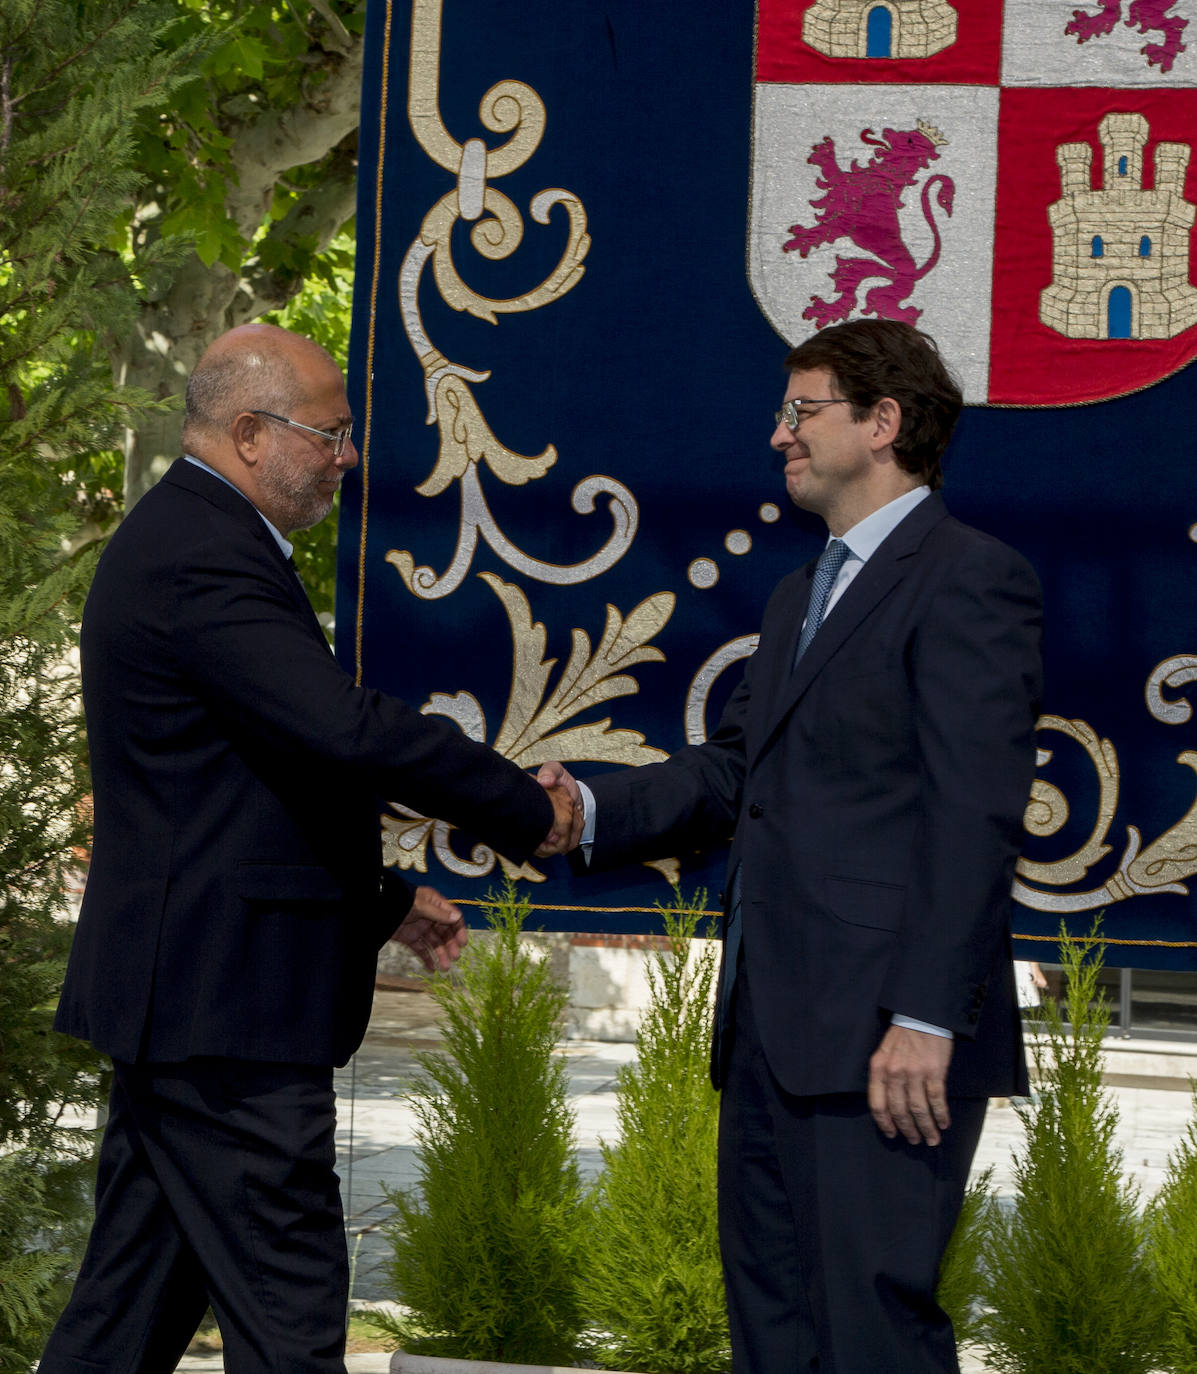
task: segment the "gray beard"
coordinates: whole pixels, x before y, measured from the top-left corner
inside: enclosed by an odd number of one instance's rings
[[[312,527],[325,518],[331,510],[334,496],[321,491],[315,478],[298,477],[281,462],[276,461],[262,471],[260,481],[274,508],[285,518],[286,527],[280,529],[283,534]]]

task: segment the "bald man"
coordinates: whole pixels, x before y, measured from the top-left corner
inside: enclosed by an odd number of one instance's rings
[[[82,670],[95,799],[94,854],[56,1025],[113,1057],[114,1080],[97,1181],[95,1226],[73,1295],[42,1356],[41,1374],[155,1374],[173,1369],[211,1303],[231,1374],[342,1372],[349,1271],[334,1158],[333,1070],[358,1048],[369,1016],[378,948],[394,933],[433,967],[449,967],[466,939],[459,911],[428,887],[412,891],[380,862],[379,797],[459,825],[516,861],[562,848],[575,823],[566,794],[547,795],[529,775],[448,723],[356,683],[336,664],[291,564],[289,534],[327,516],[344,472],[358,462],[343,377],[335,362],[312,341],[258,323],[228,332],[205,352],[187,386],[183,456],[123,520],[100,561],[82,620]]]

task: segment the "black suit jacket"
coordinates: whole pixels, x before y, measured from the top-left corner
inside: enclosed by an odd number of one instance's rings
[[[717,729],[705,744],[681,749],[666,762],[590,780],[598,808],[594,867],[684,852],[734,835],[729,871],[741,869],[743,951],[762,1042],[773,1073],[791,1094],[863,1091],[870,1059],[895,1011],[952,1030],[956,1037],[948,1090],[963,1095],[1008,1094],[1026,1089],[1020,1026],[1010,967],[1009,895],[1035,764],[1034,726],[1040,693],[1040,592],[1033,570],[1013,549],[949,517],[939,495],[918,504],[877,550],[834,606],[796,670],[792,667],[815,564],[784,578],[768,603],[758,648]]]
[[[410,907],[411,891],[394,874],[382,879],[378,797],[460,824],[516,860],[527,857],[552,825],[552,805],[533,779],[453,726],[354,682],[334,660],[301,585],[257,511],[238,492],[183,459],[127,515],[101,558],[82,620],[82,672],[94,787],[95,825],[93,856],[56,1025],[122,1060],[178,1061],[196,1054],[314,1064],[343,1064],[360,1042],[370,1011],[377,952]]]

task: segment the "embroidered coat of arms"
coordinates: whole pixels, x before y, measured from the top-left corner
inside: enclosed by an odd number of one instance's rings
[[[930,331],[956,364],[969,402],[1040,405],[1092,401],[1138,389],[1178,370],[1197,353],[1197,293],[1193,230],[1197,212],[1197,44],[1190,43],[1190,0],[1108,0],[1082,7],[1064,0],[759,0],[748,265],[751,287],[766,317],[787,340],[859,314],[906,320]]]

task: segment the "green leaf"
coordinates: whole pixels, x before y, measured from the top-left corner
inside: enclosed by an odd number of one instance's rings
[[[224,235],[219,228],[213,227],[201,230],[196,236],[195,242],[197,254],[206,267],[210,267],[221,257],[224,250],[226,241]]]
[[[266,61],[272,56],[270,50],[258,39],[246,35],[235,40],[233,45],[236,53],[236,63],[242,74],[257,79],[261,79]]]

